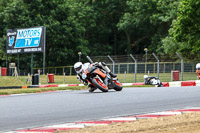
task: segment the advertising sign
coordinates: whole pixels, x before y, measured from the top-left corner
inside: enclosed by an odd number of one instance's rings
[[[11,54],[26,53],[44,52],[45,48],[45,27],[41,26],[43,27],[23,28],[25,29],[8,29],[7,32],[7,39],[6,44],[7,54]]]

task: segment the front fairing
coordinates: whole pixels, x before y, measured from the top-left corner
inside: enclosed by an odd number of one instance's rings
[[[102,71],[101,70],[101,69],[97,67],[92,64],[90,64],[88,68],[85,70],[85,74],[87,77],[91,77],[91,78],[97,75],[98,75],[103,78],[107,77],[106,76],[106,73]]]

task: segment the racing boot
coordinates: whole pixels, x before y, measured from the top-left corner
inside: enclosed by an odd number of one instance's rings
[[[112,76],[110,77],[116,78],[117,76],[117,75],[111,72],[109,74]]]
[[[89,84],[88,88],[89,92],[94,92],[97,88],[90,84]]]
[[[106,63],[102,62],[101,63],[101,64],[104,70],[106,70],[106,73],[107,71],[110,75],[110,76],[114,78],[118,76],[117,75],[111,72],[111,70],[107,67]]]

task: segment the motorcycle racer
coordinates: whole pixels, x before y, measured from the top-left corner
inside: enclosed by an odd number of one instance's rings
[[[144,81],[145,85],[151,85],[151,81],[150,83],[151,79],[155,79],[157,77],[149,77],[148,75],[144,75]]]
[[[196,73],[199,79],[200,79],[200,63],[196,64]]]
[[[159,79],[158,78],[153,76],[154,77],[147,76],[149,75],[144,75],[144,84],[147,85],[157,85],[159,87],[163,87],[163,86]]]
[[[89,86],[87,81],[86,78],[85,70],[90,66],[90,63],[85,63],[83,64],[82,62],[78,62],[74,64],[74,68],[77,74],[77,79],[81,81],[84,85],[87,85],[88,85],[88,90],[90,91],[88,92],[94,92],[92,91],[97,90],[95,89],[97,88],[90,84],[89,83]],[[112,73],[105,63],[103,62],[96,62],[92,64],[100,68],[101,68],[111,75],[112,77],[116,77],[117,75]]]

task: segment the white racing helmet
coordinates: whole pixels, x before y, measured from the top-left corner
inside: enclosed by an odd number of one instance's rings
[[[148,75],[144,75],[144,79],[147,79],[148,77]]]
[[[196,69],[200,69],[200,63],[199,63],[197,64],[196,65]]]
[[[78,62],[74,64],[74,68],[75,70],[78,74],[82,72],[83,68],[81,67],[83,66],[82,62]]]

